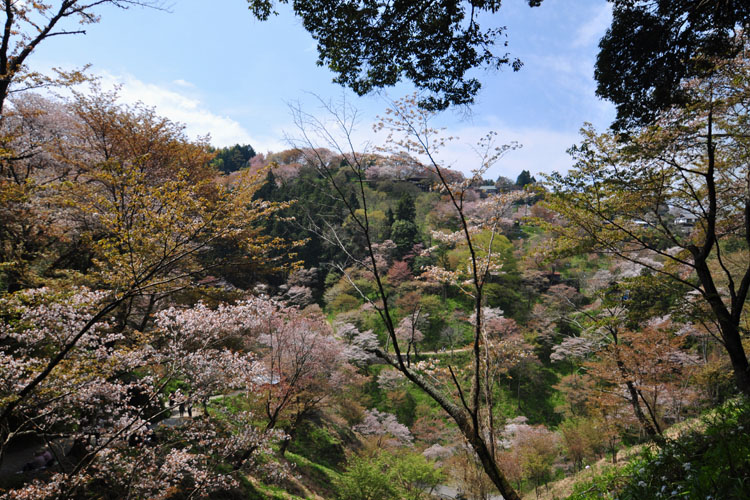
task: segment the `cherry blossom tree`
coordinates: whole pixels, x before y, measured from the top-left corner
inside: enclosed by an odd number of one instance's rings
[[[354,430],[365,436],[373,436],[377,437],[377,446],[380,447],[386,443],[384,440],[387,436],[393,439],[392,443],[403,445],[411,445],[413,441],[411,433],[405,425],[399,423],[395,415],[375,409],[366,410],[363,422],[355,426]]]
[[[417,308],[412,315],[404,317],[399,323],[395,331],[396,337],[406,345],[406,354],[407,366],[411,366],[411,353],[413,350],[415,358],[417,354],[417,344],[424,339],[424,335],[417,325],[425,319],[425,315],[421,313],[421,309]]]
[[[282,455],[302,422],[335,399],[336,395],[348,384],[352,374],[347,374],[347,358],[345,345],[333,335],[333,331],[319,310],[303,310],[274,303],[272,313],[265,320],[258,333],[257,341],[261,345],[260,360],[266,372],[258,386],[267,420],[266,429],[275,429],[284,420],[283,429],[287,436],[280,449]]]
[[[607,133],[599,134],[591,127],[584,128],[582,144],[571,149],[577,165],[565,175],[553,174],[548,177],[548,206],[562,215],[569,224],[549,228],[561,236],[556,247],[566,253],[594,251],[618,256],[669,280],[676,287],[685,287],[693,291],[709,312],[731,364],[737,387],[743,393],[750,394],[750,366],[743,342],[746,331],[741,326],[750,294],[750,189],[747,164],[748,106],[750,99],[747,50],[750,46],[747,31],[727,31],[738,51],[735,56],[707,61],[711,75],[687,79],[675,84],[690,105],[669,107],[655,114],[651,124],[631,131],[627,138]]]
[[[631,387],[635,392],[641,405],[646,411],[638,420],[654,429],[660,435],[665,427],[665,421],[675,422],[680,419],[686,401],[697,399],[693,391],[686,382],[690,379],[690,370],[698,366],[698,360],[681,350],[686,338],[676,336],[672,333],[669,324],[649,325],[640,332],[624,331],[620,333],[617,343],[611,343],[598,353],[597,359],[586,362],[589,375],[599,381],[598,391],[621,397],[628,402]]]
[[[11,423],[46,385],[46,381],[64,379],[69,364],[86,348],[92,335],[105,345],[111,342],[130,343],[134,358],[141,344],[148,353],[149,324],[159,301],[194,283],[206,270],[206,262],[199,257],[220,241],[230,239],[242,245],[259,245],[250,255],[257,254],[264,240],[255,236],[254,223],[277,209],[276,205],[251,200],[259,184],[249,177],[239,181],[230,189],[215,184],[213,170],[206,165],[210,155],[205,144],[191,142],[184,135],[181,127],[142,107],[124,108],[116,104],[114,94],[95,93],[89,96],[76,95],[63,109],[71,124],[65,135],[42,145],[75,176],[59,178],[49,199],[31,198],[31,203],[63,209],[69,243],[87,259],[88,272],[78,280],[97,287],[96,311],[89,310],[85,320],[50,325],[51,330],[60,329],[66,334],[57,335],[53,349],[47,349],[33,363],[33,369],[20,373],[0,406],[0,442],[6,442],[15,434]],[[70,281],[60,279],[56,286],[73,294]],[[16,360],[25,351],[5,351]],[[38,171],[43,177],[53,172],[49,167]],[[25,300],[22,292],[17,301]]]
[[[10,493],[11,498],[57,498],[78,492],[110,490],[124,491],[131,497],[163,495],[166,487],[202,494],[237,487],[235,473],[220,473],[217,466],[230,460],[238,471],[260,468],[259,455],[269,452],[269,441],[281,439],[283,434],[255,428],[252,414],[232,415],[231,424],[226,415],[203,414],[202,418],[183,422],[177,434],[158,424],[173,411],[162,406],[163,391],[170,381],[180,379],[190,385],[189,398],[203,398],[218,391],[237,389],[248,392],[257,390],[258,382],[267,372],[251,353],[231,351],[231,342],[261,324],[271,309],[265,300],[256,299],[212,310],[201,304],[189,309],[172,308],[159,313],[156,328],[137,334],[118,332],[107,319],[96,321],[67,353],[60,369],[52,371],[13,409],[13,418],[5,423],[1,453],[11,441],[29,433],[46,440],[49,450],[70,449],[56,458],[61,467],[52,474],[33,481]],[[95,318],[107,293],[80,289],[74,293],[40,289],[19,292],[0,300],[0,310],[5,320],[0,331],[0,365],[4,367],[0,381],[0,402],[16,401],[18,392],[47,367],[48,359],[69,345],[69,339]],[[52,443],[71,443],[61,447]]]
[[[337,331],[337,335],[345,344],[344,355],[348,362],[356,366],[365,366],[374,362],[376,358],[372,353],[374,349],[378,349],[378,340],[376,335],[370,330],[361,333],[356,326],[350,323],[339,324]]]

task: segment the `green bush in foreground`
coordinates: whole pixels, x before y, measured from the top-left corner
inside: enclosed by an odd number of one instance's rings
[[[704,429],[692,430],[676,438],[646,449],[636,458],[620,469],[611,468],[592,481],[578,486],[568,500],[579,500],[609,498],[624,500],[662,499],[721,500],[750,498],[750,400],[744,398],[729,402],[703,418]]]
[[[354,457],[350,460],[347,469],[335,483],[338,499],[347,500],[418,500],[428,498],[429,493],[443,480],[442,471],[420,454],[412,453],[405,453],[396,455],[383,452],[373,457]]]

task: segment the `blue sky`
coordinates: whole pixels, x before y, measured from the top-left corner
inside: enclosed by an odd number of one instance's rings
[[[341,98],[343,89],[331,83],[333,75],[325,68],[317,67],[314,42],[288,8],[280,7],[280,15],[264,23],[253,20],[244,0],[175,0],[168,12],[136,8],[124,10],[108,7],[101,10],[101,23],[87,27],[86,36],[57,37],[44,43],[29,61],[32,68],[75,67],[90,63],[92,73],[101,77],[105,87],[119,82],[123,102],[142,101],[173,120],[184,123],[189,136],[210,134],[215,146],[249,143],[259,152],[276,151],[287,148],[284,136],[295,132],[287,103],[299,101],[311,113],[318,113],[312,93],[331,99]],[[484,89],[471,109],[449,110],[438,117],[437,123],[462,139],[443,152],[446,163],[465,172],[474,165],[474,157],[469,146],[490,130],[498,131],[500,142],[519,141],[524,147],[509,154],[487,174],[490,178],[505,175],[514,179],[523,168],[535,172],[565,169],[571,164],[565,150],[577,141],[579,129],[585,121],[604,129],[614,117],[613,107],[594,96],[593,66],[599,40],[611,20],[609,6],[604,0],[546,0],[540,8],[530,9],[524,0],[506,0],[499,13],[487,17],[486,24],[507,26],[508,51],[525,62],[521,71],[478,71]],[[376,95],[359,98],[347,93],[347,98],[363,113],[357,137],[361,142],[372,138],[369,125],[386,106],[385,97]],[[398,98],[412,91],[407,83],[386,91],[390,98]]]

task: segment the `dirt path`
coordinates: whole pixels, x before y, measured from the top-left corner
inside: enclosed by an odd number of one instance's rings
[[[470,352],[473,348],[473,345],[471,345],[453,349],[448,349],[436,351],[417,351],[418,356],[441,356],[450,355],[456,353]],[[406,356],[405,352],[403,350],[401,355]],[[389,349],[388,353],[393,354]]]
[[[418,355],[422,356],[423,355],[449,355],[453,353],[458,353],[471,351],[474,347],[470,345],[471,346],[467,346],[451,350],[449,349],[438,351],[418,351]]]

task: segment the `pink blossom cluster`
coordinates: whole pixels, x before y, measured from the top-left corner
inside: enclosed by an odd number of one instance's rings
[[[111,320],[94,318],[106,300],[106,294],[85,289],[64,293],[43,289],[15,293],[0,300],[0,309],[9,320],[0,327],[0,409],[23,392],[57,352],[66,347],[65,356],[14,408],[14,427],[2,446],[15,435],[30,432],[57,436],[71,450],[65,461],[73,463],[64,474],[53,474],[8,492],[8,498],[52,498],[76,488],[84,490],[94,484],[134,497],[167,498],[178,490],[197,496],[236,487],[236,472],[220,472],[219,463],[231,463],[236,471],[253,471],[276,480],[289,472],[275,462],[261,458],[272,453],[270,443],[285,439],[284,432],[258,426],[258,416],[248,412],[228,415],[220,407],[211,409],[211,413],[180,422],[173,428],[160,423],[178,404],[206,403],[211,397],[236,391],[257,398],[263,393],[269,395],[269,405],[281,409],[311,393],[315,402],[334,386],[346,384],[334,367],[345,362],[343,345],[320,315],[309,314],[261,296],[212,308],[200,303],[190,308],[171,307],[156,314],[155,326],[144,332],[115,327]],[[172,407],[164,408],[164,386],[171,380],[179,380],[188,387],[170,400]]]
[[[381,439],[384,437],[393,437],[400,445],[410,445],[413,441],[413,437],[407,426],[398,422],[396,416],[390,413],[380,411],[376,409],[371,409],[365,411],[365,418],[361,423],[354,426],[353,430],[367,436],[375,436]]]

